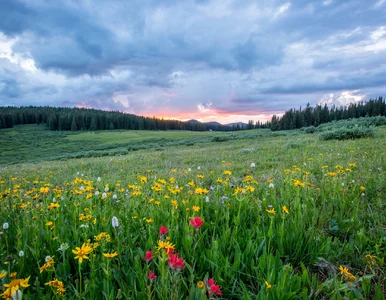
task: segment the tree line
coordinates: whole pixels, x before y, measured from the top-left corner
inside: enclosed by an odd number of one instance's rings
[[[153,118],[146,117],[114,111],[105,111],[93,109],[79,108],[36,107],[35,106],[21,107],[12,107],[0,107],[0,129],[5,128],[11,128],[16,125],[25,124],[45,124],[50,130],[67,131],[86,131],[109,130],[119,129],[134,130],[167,130],[214,131],[225,131],[246,129],[239,126],[228,126],[195,122],[184,122],[177,120],[166,120],[153,117]]]
[[[316,127],[321,124],[339,120],[364,117],[381,116],[386,116],[386,107],[385,100],[381,96],[377,99],[371,99],[368,101],[364,101],[356,103],[351,103],[350,105],[337,107],[335,105],[329,108],[327,104],[323,105],[318,105],[315,107],[311,107],[309,103],[307,105],[303,110],[300,106],[299,110],[293,109],[287,110],[281,118],[273,114],[269,127],[274,131],[279,130],[285,130],[298,129],[304,127],[314,126]]]

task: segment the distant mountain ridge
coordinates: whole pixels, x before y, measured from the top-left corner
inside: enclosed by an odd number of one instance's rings
[[[224,124],[224,125],[220,123],[215,121],[209,122],[201,122],[197,120],[193,119],[186,121],[186,123],[195,124],[202,124],[214,126],[221,126],[234,127],[238,126],[241,128],[245,128],[249,125],[248,124],[241,122],[237,122],[226,124]]]

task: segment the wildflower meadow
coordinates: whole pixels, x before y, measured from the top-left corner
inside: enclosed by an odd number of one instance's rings
[[[375,137],[357,140],[323,141],[312,135],[264,137],[215,143],[142,150],[125,155],[23,164],[3,167],[0,173],[0,295],[3,299],[385,299],[386,201],[386,127],[377,127]]]

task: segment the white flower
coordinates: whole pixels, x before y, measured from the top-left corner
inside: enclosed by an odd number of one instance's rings
[[[97,182],[101,182],[101,177],[98,177],[97,180]]]
[[[114,216],[113,216],[112,220],[112,224],[113,228],[117,228],[119,225],[118,218]]]
[[[117,199],[117,195],[115,194],[114,193],[112,197],[115,201]]]
[[[79,172],[75,173],[78,175],[81,173]]]
[[[209,197],[206,197],[205,201],[208,203],[209,203]]]
[[[268,187],[272,189],[274,188],[274,184],[272,183],[270,183]]]
[[[361,196],[364,197],[365,195],[365,193],[362,193]]]
[[[22,292],[19,288],[18,290],[16,290],[12,296],[12,300],[22,300],[23,293]]]
[[[108,192],[109,191],[109,187],[107,185],[104,190],[106,191],[104,192]]]
[[[19,253],[19,257],[23,257],[24,255],[24,251],[20,251]]]
[[[84,186],[81,186],[80,189],[81,190],[83,191],[84,190]]]
[[[99,191],[97,191],[93,194],[96,196],[100,195],[99,194]]]
[[[9,226],[8,222],[5,222],[3,225],[3,229],[5,230],[9,228]]]
[[[102,198],[106,198],[107,196],[106,192],[105,194],[104,192],[102,195]]]
[[[70,247],[68,243],[62,243],[60,247],[59,247],[57,251],[61,251],[64,252],[65,251]]]
[[[253,168],[257,167],[256,166],[255,163],[251,163],[250,167]]]
[[[81,176],[82,177],[85,175],[82,173]]]
[[[53,197],[52,202],[56,202],[56,198],[54,198]]]
[[[188,168],[188,172],[191,172],[192,171],[191,168]]]
[[[45,262],[48,262],[51,258],[51,256],[46,256],[45,258]]]
[[[200,170],[202,168],[199,166],[198,165],[197,170]]]

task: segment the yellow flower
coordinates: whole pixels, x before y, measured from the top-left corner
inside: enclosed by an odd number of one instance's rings
[[[25,279],[16,279],[12,280],[9,284],[4,284],[4,286],[6,289],[3,294],[0,295],[5,299],[12,299],[12,296],[21,288],[26,288],[29,286],[28,282],[30,277],[29,277]]]
[[[72,252],[76,255],[75,258],[75,259],[79,259],[79,263],[81,264],[83,260],[84,259],[88,259],[87,255],[91,252],[92,252],[92,248],[87,244],[84,244],[80,247],[82,248],[76,247],[76,250],[72,250]]]
[[[8,273],[4,270],[3,269],[0,273],[0,280],[6,276],[7,274]]]
[[[192,209],[193,211],[198,212],[200,209],[200,207],[198,206],[193,206]]]
[[[117,252],[112,252],[114,253],[103,253],[103,256],[110,259],[115,257],[118,256]]]
[[[107,232],[102,232],[96,236],[95,235],[95,239],[98,241],[105,240],[108,242],[110,242],[111,237],[110,236]]]
[[[356,278],[353,274],[348,271],[348,268],[344,267],[341,265],[340,264],[339,271],[340,269],[340,274],[344,276],[347,281],[351,281],[356,280]]]
[[[289,214],[289,212],[288,208],[284,205],[283,207],[282,205],[282,209],[283,213]]]
[[[197,286],[199,289],[203,289],[205,287],[205,283],[203,281],[199,281],[197,284]]]
[[[363,191],[365,190],[365,187],[364,186],[360,186],[360,190]]]
[[[225,170],[223,174],[226,175],[232,175],[232,172],[229,170]]]
[[[18,272],[13,272],[9,274],[9,278],[13,278],[16,277],[17,273]]]
[[[269,210],[265,210],[272,216],[273,216],[277,213],[276,212],[274,208],[273,208]]]
[[[54,208],[59,208],[60,207],[59,203],[52,202],[47,208],[50,210]]]
[[[160,240],[159,239],[158,244],[157,250],[166,249],[164,250],[173,249],[175,248],[175,245],[171,244],[173,243],[167,241],[167,242]]]
[[[49,226],[53,225],[53,222],[52,221],[48,221],[45,225],[45,226]]]
[[[63,282],[56,279],[53,280],[46,283],[44,284],[56,289],[56,293],[60,295],[62,295],[67,291],[64,288]]]
[[[267,290],[268,290],[272,288],[271,284],[269,284],[266,280],[265,283]]]
[[[151,218],[147,219],[146,220],[147,223],[152,223],[153,221],[153,219]]]

